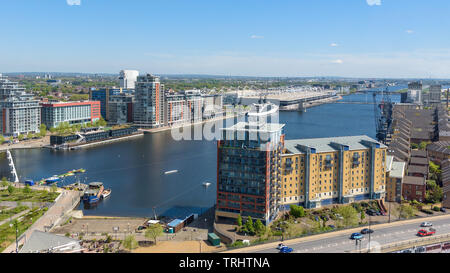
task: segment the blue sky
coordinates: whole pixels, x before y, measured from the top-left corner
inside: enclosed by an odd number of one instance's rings
[[[0,53],[0,72],[32,71],[114,73],[122,69],[133,69],[156,74],[202,74],[268,76],[317,76],[450,78],[450,19],[450,1],[446,0],[280,0],[276,1],[252,0],[190,0],[28,0],[2,1]]]

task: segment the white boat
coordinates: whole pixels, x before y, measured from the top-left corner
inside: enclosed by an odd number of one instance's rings
[[[165,174],[170,174],[178,172],[178,170],[173,170],[169,171],[166,171]]]
[[[102,198],[105,199],[110,196],[111,192],[111,189],[107,189],[103,190],[102,194]]]
[[[204,182],[203,185],[206,187],[210,186],[212,184],[208,182]]]

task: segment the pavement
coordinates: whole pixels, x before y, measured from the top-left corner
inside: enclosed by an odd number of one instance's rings
[[[400,242],[419,238],[416,234],[420,227],[420,223],[425,221],[433,223],[433,226],[436,230],[436,235],[450,233],[450,215],[446,215],[417,219],[408,220],[391,223],[372,225],[371,228],[375,232],[370,235],[371,247],[382,246],[396,242]],[[283,243],[292,248],[294,253],[341,253],[355,251],[355,250],[367,248],[369,240],[369,235],[365,235],[361,242],[361,246],[356,246],[356,241],[349,238],[352,232],[360,232],[361,228],[351,229],[333,232],[285,241]],[[278,253],[277,246],[282,241],[226,251],[229,253]]]
[[[50,228],[58,224],[58,223],[65,213],[72,210],[75,205],[79,203],[80,196],[80,192],[74,191],[63,190],[61,194],[57,199],[55,203],[51,206],[45,214],[41,217],[26,231],[22,234],[19,241],[19,245],[24,243],[27,238],[29,238],[34,230],[37,230],[46,232]],[[5,253],[10,253],[15,251],[15,242],[2,251]]]

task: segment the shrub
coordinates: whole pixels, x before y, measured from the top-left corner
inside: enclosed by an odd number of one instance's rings
[[[433,209],[435,211],[440,211],[440,208],[438,206],[434,206]]]
[[[298,218],[303,217],[305,216],[305,212],[303,207],[302,206],[294,205],[290,205],[290,214],[295,217]]]

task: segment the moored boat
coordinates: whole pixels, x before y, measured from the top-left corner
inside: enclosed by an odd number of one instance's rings
[[[45,181],[48,185],[49,184],[55,183],[61,180],[60,179],[58,176],[52,176],[52,177],[45,179]]]
[[[178,170],[173,170],[169,171],[166,171],[165,174],[170,174],[178,172]]]
[[[102,194],[102,199],[105,199],[110,196],[111,192],[111,189],[105,189]]]
[[[101,182],[93,182],[89,183],[88,189],[85,191],[82,199],[84,203],[86,203],[91,204],[96,203],[102,198],[102,194],[104,190],[103,183]]]

